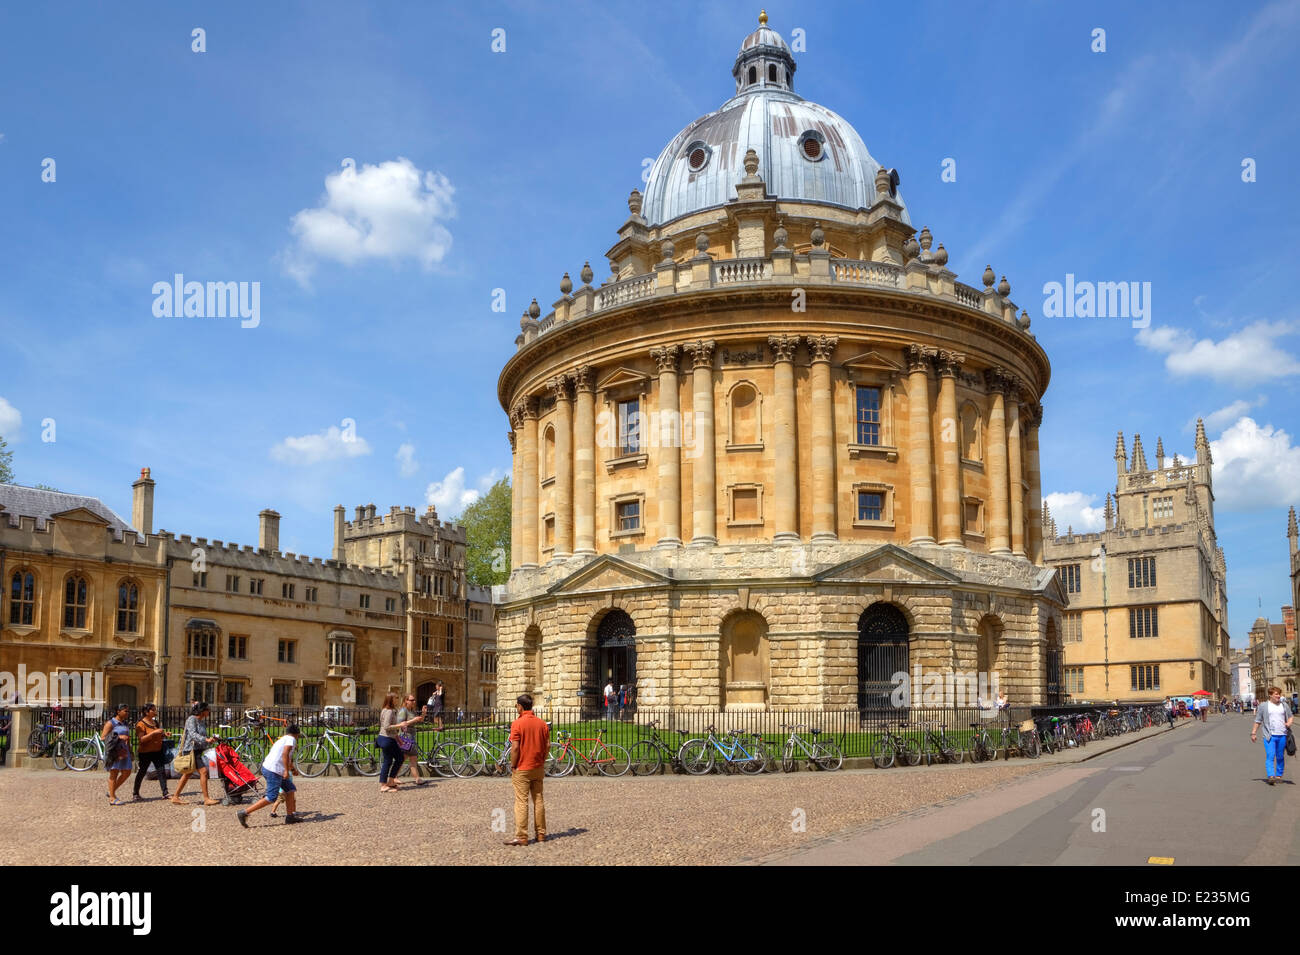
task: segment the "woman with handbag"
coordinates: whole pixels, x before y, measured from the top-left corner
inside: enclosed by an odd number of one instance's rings
[[[403,759],[409,761],[418,787],[426,784],[426,780],[421,778],[419,762],[419,753],[414,733],[404,730],[398,737],[398,745],[403,754]],[[404,704],[397,712],[396,717],[397,721],[405,721],[406,726],[413,726],[424,721],[424,716],[415,710],[417,703],[415,694],[409,694],[405,697]],[[399,772],[401,768],[400,762],[393,772]]]
[[[398,694],[389,692],[384,700],[376,743],[382,754],[380,777],[380,793],[396,792],[399,787],[393,775],[397,768],[400,768],[403,757],[397,738],[406,728],[409,722],[402,722],[396,719]]]
[[[198,774],[205,806],[217,805],[219,801],[210,798],[208,788],[208,768],[203,753],[206,748],[215,743],[215,738],[207,734],[206,720],[210,712],[208,704],[198,700],[192,707],[191,716],[186,719],[179,755],[175,757],[174,766],[181,774],[175,794],[169,800],[175,804],[183,806],[180,796],[191,776]]]
[[[105,766],[109,773],[109,786],[108,797],[112,805],[122,805],[125,801],[117,799],[117,789],[130,775],[132,764],[129,741],[130,727],[127,722],[129,707],[125,702],[116,707],[115,715],[103,725],[101,737],[105,744]]]
[[[144,707],[136,726],[138,768],[134,783],[133,801],[141,801],[140,788],[149,768],[154,767],[157,771],[163,799],[170,798],[167,789],[167,771],[164,751],[165,733],[158,722],[156,705],[148,702]]]
[[[1266,768],[1267,782],[1270,786],[1283,777],[1287,747],[1293,718],[1289,706],[1281,702],[1281,688],[1271,685],[1268,690],[1269,700],[1258,706],[1251,732],[1251,741],[1255,742],[1258,732],[1262,726],[1266,755]]]

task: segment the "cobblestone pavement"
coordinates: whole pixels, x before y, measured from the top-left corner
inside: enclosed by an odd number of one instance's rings
[[[546,781],[548,843],[521,848],[502,845],[513,833],[513,793],[509,779],[438,780],[391,795],[379,795],[377,778],[299,779],[299,808],[305,824],[287,828],[265,808],[251,817],[249,830],[240,829],[233,807],[208,807],[197,833],[200,797],[192,779],[182,808],[160,799],[156,781],[141,787],[148,801],[113,807],[106,803],[106,773],[0,770],[0,843],[6,862],[24,864],[422,864],[728,864],[749,862],[793,851],[838,833],[998,787],[1033,773],[1052,772],[1058,761],[1013,761],[986,764],[743,776],[625,778],[579,777]]]

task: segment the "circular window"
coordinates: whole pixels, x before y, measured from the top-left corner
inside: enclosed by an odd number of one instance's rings
[[[687,156],[689,168],[693,172],[699,171],[705,167],[709,160],[711,152],[709,148],[705,143],[696,141],[687,148]]]
[[[824,148],[822,136],[814,131],[807,131],[800,137],[800,146],[805,158],[814,162],[822,159],[824,155]]]

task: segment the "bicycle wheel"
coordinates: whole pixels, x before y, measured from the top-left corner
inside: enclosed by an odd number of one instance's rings
[[[46,747],[43,731],[39,730],[33,730],[28,739],[27,748],[27,753],[30,758],[38,758],[44,755]]]
[[[646,739],[635,743],[630,751],[631,769],[634,776],[648,776],[658,774],[663,764],[663,755],[659,748]]]
[[[436,745],[426,758],[425,765],[430,772],[444,778],[455,776],[452,766],[453,755],[458,745],[451,742],[443,742]]]
[[[380,773],[381,761],[377,753],[377,744],[364,745],[359,743],[349,760],[361,776],[374,777]]]
[[[840,769],[843,764],[844,757],[838,745],[830,740],[825,740],[814,743],[814,762],[822,771],[834,771]]]
[[[704,775],[711,771],[714,765],[714,752],[706,740],[697,738],[685,741],[679,751],[678,757],[686,773],[693,775]]]
[[[68,758],[70,746],[66,740],[60,739],[54,743],[52,755],[52,759],[54,767],[59,770],[66,770],[68,767]]]
[[[922,757],[920,745],[913,739],[908,739],[904,743],[905,758],[909,766],[916,766],[920,764]]]
[[[955,764],[961,764],[964,754],[960,747],[956,746],[945,735],[941,734],[938,743],[940,753],[943,757],[946,763]]]
[[[739,757],[736,761],[736,766],[739,771],[747,775],[757,775],[762,772],[766,761],[760,746],[756,744],[750,744],[746,750],[738,750]]]
[[[472,778],[481,774],[486,766],[486,757],[481,748],[472,744],[467,744],[456,747],[452,752],[450,758],[450,768],[454,776],[458,778]]]
[[[569,775],[574,772],[577,760],[575,752],[562,743],[556,743],[551,746],[546,773],[556,778],[561,778]]]
[[[881,769],[891,768],[895,762],[895,747],[893,741],[887,737],[880,737],[875,740],[872,747],[871,757],[875,766]]]
[[[77,772],[84,772],[96,768],[99,762],[98,752],[94,745],[93,740],[87,738],[74,742],[71,746],[68,761],[69,768]]]
[[[301,753],[295,753],[294,760],[300,774],[308,778],[316,778],[325,773],[329,767],[330,761],[330,750],[320,739],[307,741]]]
[[[794,772],[796,767],[796,762],[794,756],[795,749],[794,744],[787,742],[784,747],[782,755],[781,766],[782,771],[788,773]],[[814,745],[814,752],[816,752],[816,745]]]
[[[613,778],[621,777],[628,772],[631,764],[630,755],[624,747],[616,744],[604,744],[597,766],[601,774]]]

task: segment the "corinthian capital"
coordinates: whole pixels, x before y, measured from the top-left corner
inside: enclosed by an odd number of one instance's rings
[[[572,373],[571,372],[576,391],[594,393],[595,387],[595,378],[594,369],[588,365],[578,366]]]
[[[570,385],[571,376],[567,373],[562,373],[551,378],[547,383],[557,401],[566,401],[571,400]]]
[[[713,355],[716,344],[714,340],[687,342],[682,348],[692,357],[692,368],[712,367]]]
[[[940,377],[949,378],[956,378],[962,365],[965,361],[964,355],[948,350],[938,350],[934,358],[937,371]]]
[[[904,350],[909,373],[921,371],[928,372],[930,363],[936,356],[936,348],[914,344],[908,344]]]
[[[652,348],[650,354],[652,358],[656,361],[659,373],[676,372],[680,348],[676,344],[667,346]]]
[[[838,344],[838,336],[817,335],[815,336],[807,336],[806,341],[813,362],[829,362],[834,351]]]
[[[792,362],[798,345],[799,337],[782,334],[778,336],[769,336],[768,343],[773,350],[775,362]]]

